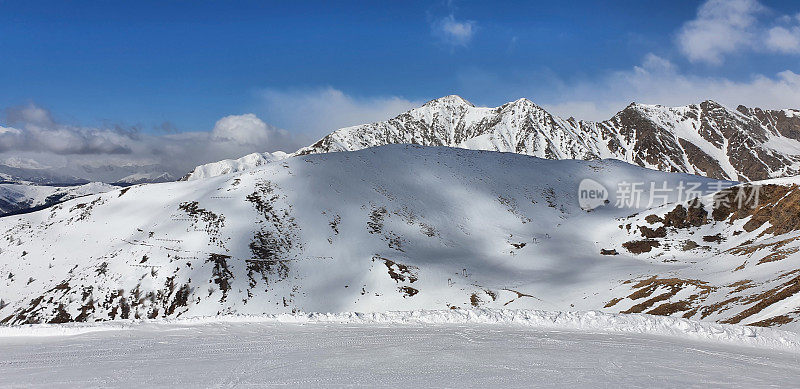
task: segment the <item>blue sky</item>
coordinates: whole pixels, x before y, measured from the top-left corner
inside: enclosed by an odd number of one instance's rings
[[[129,128],[147,134],[211,131],[222,117],[252,113],[269,126],[287,130],[280,142],[259,147],[289,148],[342,126],[384,119],[430,99],[456,93],[479,105],[495,106],[524,96],[556,113],[590,119],[605,119],[632,101],[680,105],[712,98],[729,105],[743,104],[770,107],[800,107],[800,94],[790,92],[800,85],[800,5],[795,1],[719,0],[697,1],[518,1],[496,2],[461,1],[345,2],[140,1],[134,2],[0,1],[0,110],[0,126],[24,127],[16,113],[27,108],[44,110],[51,125],[96,129]]]

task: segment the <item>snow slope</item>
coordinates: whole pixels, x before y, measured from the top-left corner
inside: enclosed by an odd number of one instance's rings
[[[354,152],[301,156],[238,173],[202,180],[136,186],[66,202],[45,211],[0,219],[0,300],[4,301],[0,319],[8,324],[227,314],[409,310],[475,306],[559,310],[600,309],[620,293],[620,285],[638,276],[667,273],[675,268],[674,264],[650,262],[626,255],[599,255],[609,231],[617,231],[618,219],[642,209],[619,209],[610,205],[588,213],[577,206],[577,187],[584,178],[594,178],[609,189],[612,202],[619,181],[669,182],[706,180],[693,176],[647,170],[618,161],[553,161],[515,154],[403,145],[392,145]]]
[[[202,165],[197,167],[191,172],[181,179],[183,180],[194,180],[206,178],[243,171],[243,170],[261,166],[267,163],[281,160],[286,158],[290,155],[280,151],[271,153],[253,153],[237,159],[229,159]]]
[[[91,325],[103,331],[67,336],[36,337],[0,335],[0,385],[63,387],[88,386],[265,386],[269,385],[322,386],[462,387],[467,386],[558,387],[652,387],[654,383],[669,387],[703,386],[724,387],[790,387],[800,379],[797,348],[765,349],[745,347],[745,343],[697,341],[685,336],[664,336],[647,328],[671,328],[676,334],[689,334],[697,328],[709,328],[713,337],[723,338],[727,328],[754,336],[735,339],[795,339],[796,335],[769,330],[707,324],[638,315],[577,314],[501,311],[459,311],[398,313],[378,315],[288,315],[265,318],[250,317]],[[625,323],[645,331],[619,332],[607,325]]]

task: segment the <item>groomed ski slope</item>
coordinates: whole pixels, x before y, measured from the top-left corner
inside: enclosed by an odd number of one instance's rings
[[[793,386],[800,380],[800,335],[784,331],[709,323],[645,315],[624,315],[589,312],[578,313],[500,310],[453,310],[376,313],[290,314],[259,316],[229,316],[180,320],[121,321],[98,324],[41,325],[6,328],[0,334],[0,386],[72,387],[77,386],[221,386],[232,387],[278,385],[303,386],[337,386],[446,387],[483,386],[547,387],[557,386],[598,387],[616,386],[653,387],[744,387]]]

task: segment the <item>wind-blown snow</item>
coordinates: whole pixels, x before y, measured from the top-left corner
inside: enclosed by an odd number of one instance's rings
[[[124,320],[100,323],[41,324],[10,327],[0,327],[0,337],[53,336],[74,335],[98,331],[133,330],[144,326],[212,324],[217,323],[283,323],[306,324],[323,323],[385,325],[389,324],[410,325],[469,324],[498,325],[503,326],[508,325],[547,329],[558,329],[575,331],[654,335],[771,349],[800,353],[800,334],[781,330],[697,321],[688,319],[640,314],[614,314],[597,311],[575,312],[542,311],[534,310],[456,309],[452,310],[422,310],[414,311],[315,313],[294,313],[266,315],[228,315],[208,317],[196,317],[184,319]]]

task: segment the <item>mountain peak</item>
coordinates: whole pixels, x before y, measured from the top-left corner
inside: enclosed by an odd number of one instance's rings
[[[457,95],[449,95],[429,101],[422,106],[424,107],[445,105],[454,106],[452,105],[461,106],[465,106],[474,107],[474,104],[461,97]]]
[[[717,108],[723,108],[725,107],[721,104],[713,100],[709,99],[707,99],[700,103],[701,106],[707,106]]]
[[[541,109],[543,109],[543,108],[532,101],[526,98],[520,98],[510,103],[515,105],[522,106],[529,106]]]
[[[641,111],[645,110],[649,107],[653,107],[652,106],[640,103],[634,101],[629,104],[623,109],[616,114],[616,116],[617,116],[623,113],[629,113],[633,111]]]

